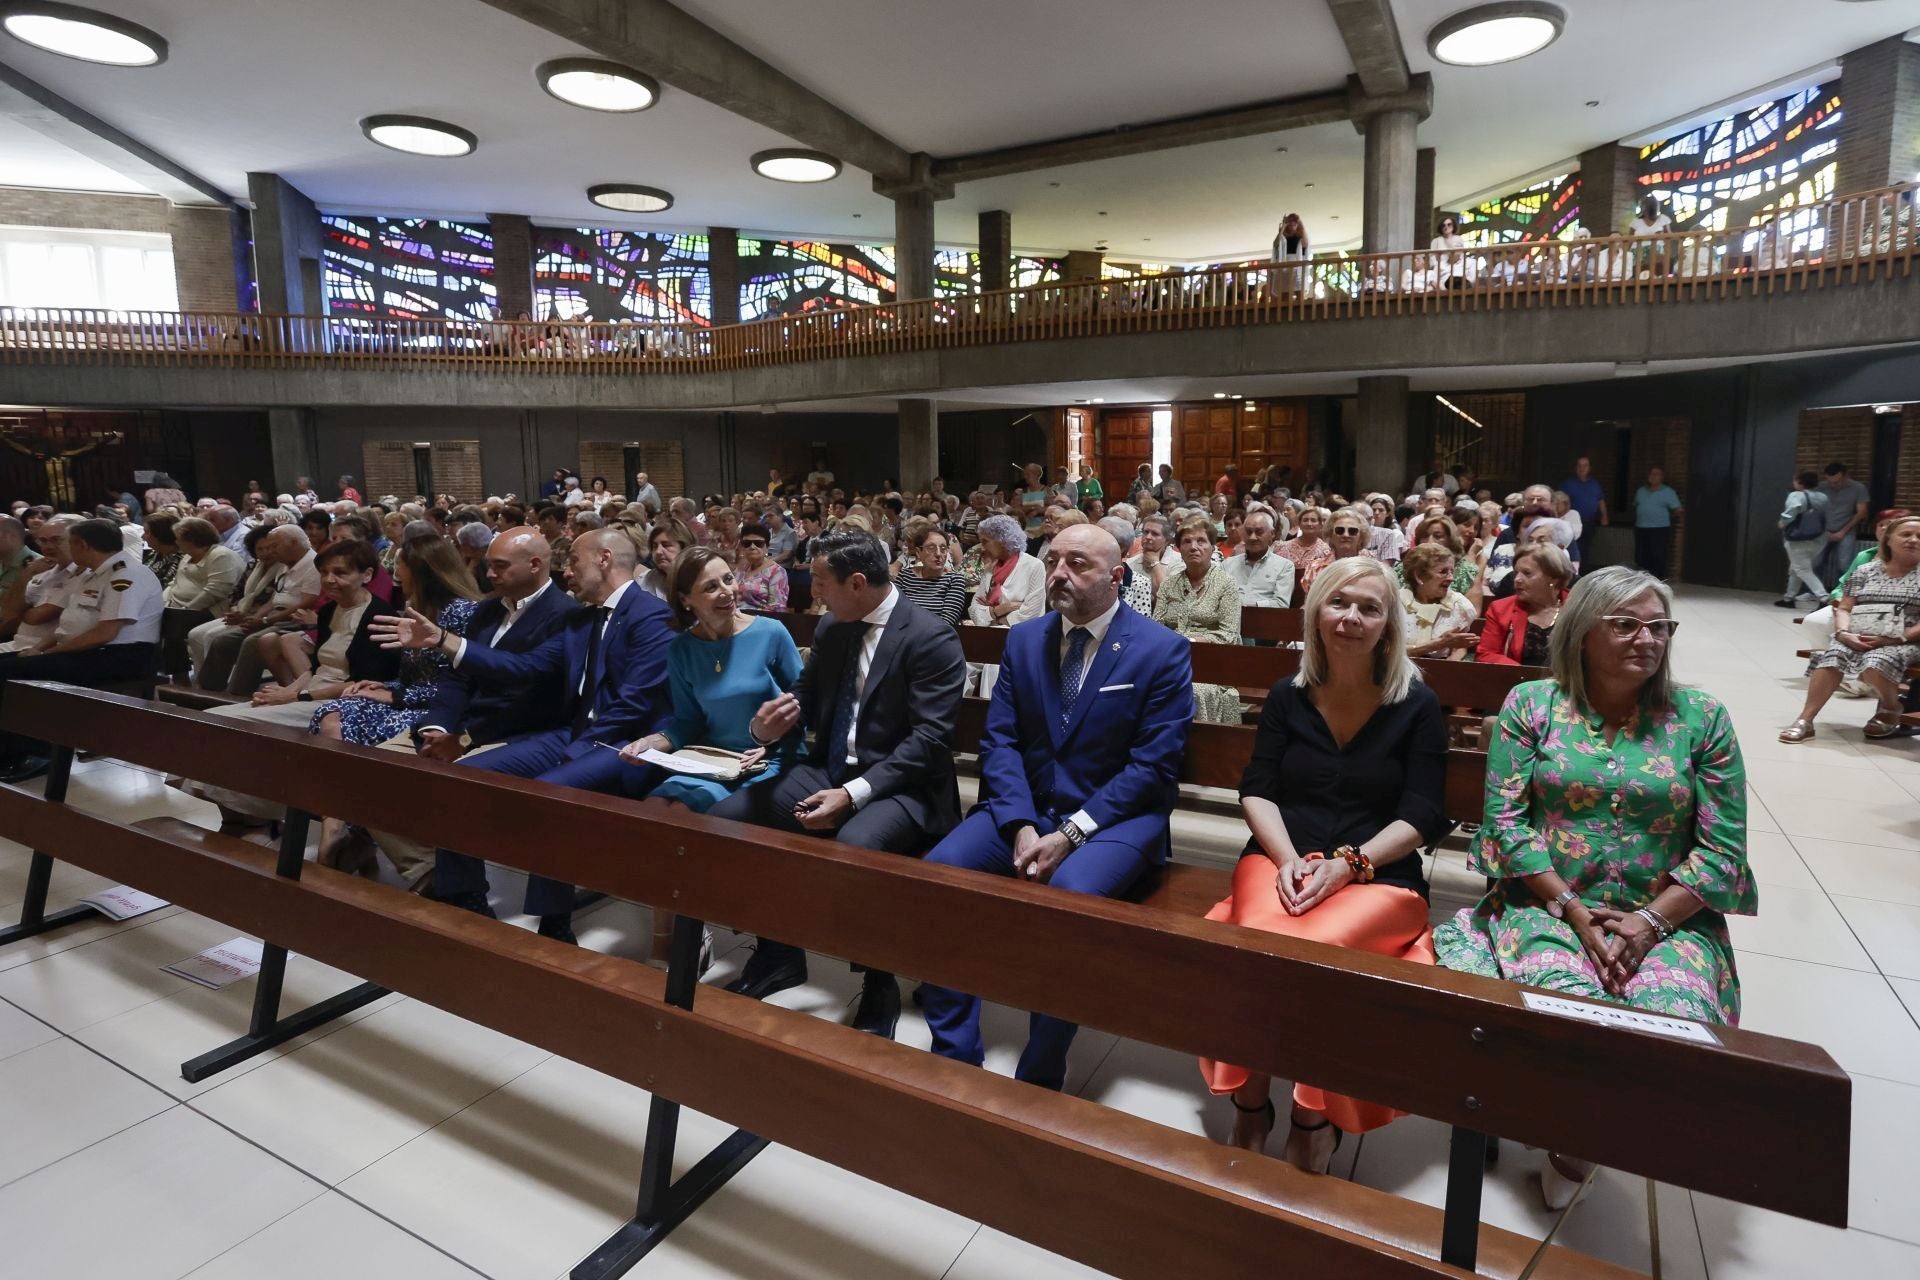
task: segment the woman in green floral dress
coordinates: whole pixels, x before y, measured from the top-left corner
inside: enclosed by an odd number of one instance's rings
[[[1497,881],[1481,902],[1435,929],[1435,952],[1444,967],[1710,1023],[1735,1024],[1740,1010],[1739,985],[1725,915],[1755,913],[1758,899],[1746,852],[1744,768],[1728,712],[1714,697],[1671,683],[1672,596],[1665,584],[1637,570],[1614,566],[1582,578],[1564,604],[1551,644],[1553,679],[1517,685],[1505,703],[1489,753],[1484,821],[1468,867]],[[1556,1156],[1542,1177],[1549,1205],[1570,1198],[1580,1170]]]

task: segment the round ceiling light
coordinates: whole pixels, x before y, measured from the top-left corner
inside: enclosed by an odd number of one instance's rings
[[[664,190],[635,184],[609,183],[588,187],[587,194],[590,201],[604,208],[625,213],[659,213],[671,208],[674,202],[672,194]]]
[[[618,113],[637,112],[651,107],[659,99],[659,85],[654,79],[622,64],[590,58],[563,58],[542,63],[536,70],[536,78],[546,92],[558,99],[586,109]]]
[[[1558,38],[1564,27],[1566,14],[1558,5],[1527,0],[1507,0],[1466,9],[1439,22],[1428,32],[1427,46],[1434,59],[1455,66],[1486,66],[1517,60],[1542,50]]]
[[[167,41],[149,29],[117,17],[75,5],[21,2],[0,4],[0,27],[22,42],[59,55],[80,60],[116,66],[153,66],[165,61],[168,51]]]
[[[815,151],[795,149],[778,149],[758,152],[751,159],[751,167],[759,176],[778,181],[796,183],[815,183],[827,181],[837,177],[841,170],[840,162],[831,156]]]
[[[469,154],[477,147],[477,138],[472,132],[445,122],[418,116],[398,114],[384,114],[366,117],[360,121],[361,130],[370,140],[385,147],[411,154],[434,157],[457,157]]]

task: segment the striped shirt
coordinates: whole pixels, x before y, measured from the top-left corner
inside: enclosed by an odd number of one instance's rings
[[[952,569],[936,579],[924,578],[915,568],[907,567],[894,582],[900,593],[915,604],[951,625],[957,625],[965,615],[970,595],[965,576]]]

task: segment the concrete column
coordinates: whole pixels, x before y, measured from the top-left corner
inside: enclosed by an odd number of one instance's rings
[[[494,278],[497,308],[503,320],[511,320],[523,313],[534,315],[533,271],[534,267],[533,232],[530,219],[524,215],[494,213],[486,215],[494,250]]]
[[[1602,238],[1626,233],[1640,195],[1638,182],[1639,162],[1637,149],[1610,143],[1584,152],[1580,158],[1581,189],[1580,196],[1580,225],[1594,237]]]
[[[318,440],[314,411],[309,408],[268,409],[269,438],[273,470],[273,492],[290,492],[298,477],[304,475],[312,479],[320,492],[327,493],[328,489],[318,470]]]
[[[1012,263],[1011,216],[1009,211],[984,211],[978,214],[981,287],[984,292],[1011,288]]]
[[[1439,220],[1440,212],[1436,207],[1434,194],[1436,148],[1422,146],[1416,153],[1414,210],[1415,214],[1415,247],[1431,243]]]
[[[1104,255],[1101,251],[1076,251],[1067,252],[1063,270],[1065,281],[1098,281],[1102,275]]]
[[[893,196],[895,215],[896,295],[899,300],[932,298],[934,290],[934,193],[928,189],[917,187],[901,191]]]
[[[1356,459],[1356,489],[1363,492],[1377,491],[1397,494],[1412,472],[1409,465],[1409,438],[1408,421],[1409,379],[1403,375],[1361,377],[1357,384],[1357,402],[1353,435]]]
[[[938,403],[929,399],[905,398],[898,402],[899,473],[894,478],[903,493],[913,493],[924,489],[927,483],[939,470]]]
[[[1410,108],[1391,108],[1373,113],[1357,123],[1365,135],[1363,251],[1371,253],[1409,250],[1414,247],[1417,153],[1416,132],[1420,113]]]
[[[269,314],[323,315],[323,298],[309,289],[309,280],[317,278],[324,232],[317,209],[305,195],[274,173],[248,173],[248,192],[254,211],[252,220],[255,272],[260,311]]]
[[[1911,181],[1920,170],[1920,47],[1897,35],[1843,55],[1841,62],[1842,119],[1838,127],[1840,142],[1837,159],[1836,191],[1843,195]]]
[[[729,227],[709,227],[709,266],[712,303],[712,322],[715,326],[738,324],[740,319],[740,300],[741,286],[738,229]]]

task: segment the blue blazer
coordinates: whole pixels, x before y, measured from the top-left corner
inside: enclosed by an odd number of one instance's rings
[[[672,717],[667,677],[667,649],[673,637],[671,610],[636,582],[625,590],[605,629],[601,644],[600,681],[585,693],[593,699],[595,717],[589,731],[576,742],[624,743],[654,731]],[[595,610],[580,607],[569,612],[550,635],[535,648],[521,654],[474,644],[466,645],[458,670],[484,680],[533,680],[559,678],[559,724],[571,725],[578,697],[576,690],[584,674]]]
[[[1190,641],[1122,604],[1092,660],[1069,717],[1061,719],[1059,688],[1062,618],[1056,611],[1013,627],[1007,637],[981,743],[981,803],[1003,835],[1021,824],[1032,824],[1043,833],[1054,830],[1063,818],[1083,808],[1103,830],[1129,818],[1156,815],[1161,823],[1155,858],[1164,862],[1166,820],[1177,798],[1178,777],[1194,714]]]
[[[568,692],[557,673],[522,679],[483,676],[464,659],[461,667],[442,677],[421,726],[436,727],[455,734],[466,732],[477,745],[498,742],[522,733],[566,723],[556,718]],[[541,646],[578,606],[560,587],[548,587],[533,601],[500,644],[500,651],[525,654]],[[465,631],[473,648],[492,647],[486,643],[506,616],[506,605],[495,595],[479,602]]]

